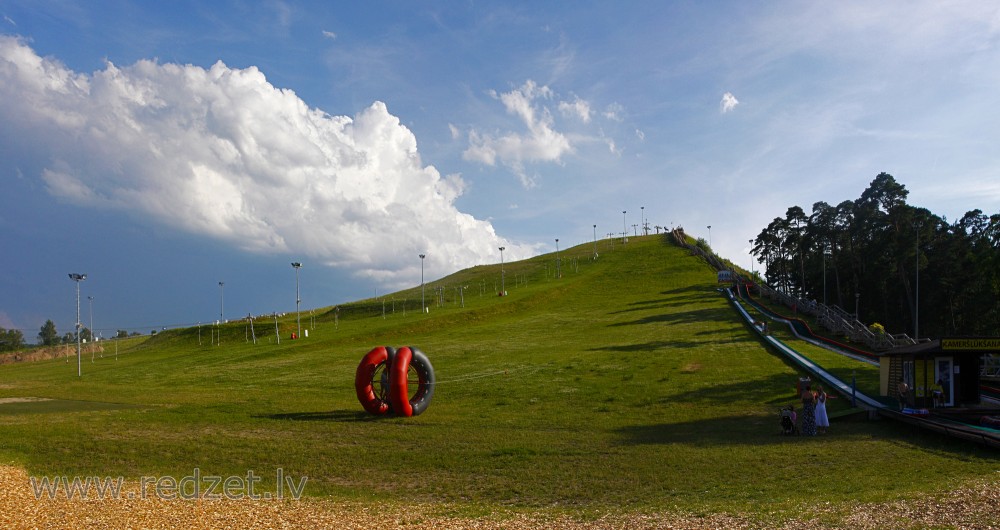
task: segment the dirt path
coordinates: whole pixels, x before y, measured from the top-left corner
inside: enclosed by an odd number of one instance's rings
[[[613,514],[595,519],[585,520],[563,515],[505,512],[478,518],[468,518],[437,515],[448,508],[436,505],[421,505],[403,508],[337,502],[321,499],[252,501],[248,500],[164,500],[156,498],[139,498],[137,487],[125,486],[118,498],[67,499],[64,491],[51,498],[44,493],[37,499],[29,476],[22,468],[0,465],[0,528],[11,529],[48,528],[313,528],[362,529],[378,528],[505,529],[584,529],[829,528],[890,529],[940,527],[970,529],[1000,529],[1000,474],[957,491],[943,493],[939,498],[916,502],[865,504],[836,508],[819,505],[808,509],[802,520],[762,521],[743,515],[711,514],[703,517],[689,514]]]

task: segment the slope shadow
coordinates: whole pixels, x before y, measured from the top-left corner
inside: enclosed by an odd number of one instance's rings
[[[650,352],[671,349],[686,349],[705,344],[703,343],[688,341],[651,341],[644,343],[614,345],[609,345],[591,348],[586,351],[597,352],[604,351],[613,352]]]
[[[704,302],[705,298],[702,296],[687,296],[685,297],[676,297],[647,300],[631,303],[628,308],[610,312],[609,314],[619,314],[668,308],[685,306],[689,306],[693,303]]]
[[[798,374],[776,373],[749,381],[741,381],[729,383],[717,384],[663,397],[663,402],[688,403],[711,403],[715,404],[736,403],[750,401],[767,404],[775,407],[775,413],[781,406],[795,404],[797,409],[801,407],[797,390]]]
[[[380,417],[375,416],[363,411],[349,410],[334,410],[336,411],[318,412],[298,412],[255,415],[252,417],[276,420],[309,421],[355,422],[373,421]]]
[[[692,323],[706,321],[714,321],[727,319],[727,317],[732,318],[732,310],[728,307],[724,306],[672,313],[668,313],[653,315],[636,320],[609,324],[609,327],[617,327],[629,325],[638,325],[656,323]]]
[[[659,444],[690,444],[702,446],[709,445],[755,445],[781,443],[791,438],[782,435],[779,418],[776,414],[774,417],[748,416],[733,416],[721,417],[677,423],[667,423],[627,426],[619,428],[614,431],[619,438],[618,443],[625,446]]]

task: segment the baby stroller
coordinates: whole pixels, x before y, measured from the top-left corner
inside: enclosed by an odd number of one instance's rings
[[[798,435],[799,433],[796,423],[797,416],[793,406],[788,406],[780,410],[780,423],[783,435]]]

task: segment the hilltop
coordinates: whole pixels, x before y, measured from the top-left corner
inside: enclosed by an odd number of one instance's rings
[[[751,336],[718,290],[714,269],[661,236],[632,237],[627,244],[600,241],[596,260],[591,243],[503,266],[508,296],[499,297],[500,265],[474,267],[423,286],[429,313],[419,313],[421,287],[302,315],[308,338],[288,340],[297,323],[293,313],[278,321],[232,322],[223,326],[169,330],[122,350],[117,359],[85,360],[81,379],[60,359],[0,368],[0,397],[39,397],[53,400],[0,407],[0,458],[25,467],[31,475],[186,476],[195,468],[216,476],[245,476],[250,469],[263,479],[259,487],[275,489],[277,468],[287,477],[308,477],[305,494],[364,504],[376,500],[397,507],[417,503],[450,513],[474,515],[505,509],[578,514],[667,512],[744,513],[762,520],[786,521],[821,499],[834,507],[818,517],[834,517],[859,503],[921,498],[944,483],[964,485],[995,474],[996,457],[987,450],[887,422],[841,421],[824,438],[800,439],[779,436],[777,409],[793,401],[798,372]],[[375,418],[364,413],[353,392],[354,371],[363,354],[376,345],[420,346],[434,365],[439,383],[428,411],[415,418]]]

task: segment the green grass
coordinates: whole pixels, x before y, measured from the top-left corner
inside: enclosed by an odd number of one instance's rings
[[[563,278],[556,278],[553,254],[505,265],[508,298],[492,294],[500,266],[474,267],[426,286],[430,314],[419,314],[420,287],[391,295],[397,310],[382,316],[382,299],[343,305],[335,323],[332,307],[316,311],[317,325],[307,340],[286,340],[295,325],[294,314],[281,319],[281,344],[274,342],[274,321],[255,324],[258,344],[246,343],[244,322],[224,325],[220,346],[210,344],[210,328],[194,329],[167,331],[135,345],[83,364],[83,377],[64,359],[0,367],[0,397],[36,397],[127,405],[135,408],[0,412],[0,459],[26,466],[31,475],[188,476],[196,466],[204,474],[245,476],[250,469],[271,489],[277,467],[290,477],[308,477],[306,494],[348,500],[442,503],[443,509],[473,514],[502,507],[595,513],[604,510],[651,511],[678,509],[697,512],[743,511],[775,518],[821,500],[837,504],[913,497],[996,471],[997,453],[887,421],[836,420],[828,436],[813,438],[780,437],[777,410],[795,399],[796,369],[756,341],[718,290],[712,269],[660,237],[637,237],[590,261],[591,244],[561,251]],[[423,415],[413,418],[374,418],[364,413],[354,395],[353,378],[360,357],[376,345],[416,345],[428,354],[439,380],[433,402]],[[803,352],[836,373],[858,372],[859,385],[877,384],[877,370],[832,354],[803,348]],[[437,308],[433,288],[446,287],[447,303]],[[463,309],[454,287],[466,286]]]

